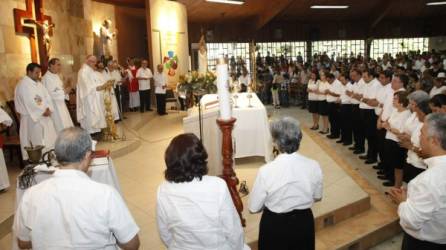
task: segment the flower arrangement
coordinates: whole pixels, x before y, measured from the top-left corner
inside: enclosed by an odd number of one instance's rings
[[[180,75],[179,80],[179,84],[180,82],[179,88],[181,91],[185,91],[189,93],[196,94],[209,94],[217,92],[217,87],[215,83],[216,79],[216,75],[213,72],[207,71],[206,74],[200,74],[196,71],[192,71],[192,72],[184,75]]]

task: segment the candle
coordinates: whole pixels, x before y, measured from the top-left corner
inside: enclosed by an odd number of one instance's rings
[[[220,113],[220,119],[223,120],[229,120],[232,118],[231,111],[231,109],[229,87],[228,82],[229,84],[228,66],[224,60],[224,58],[220,58],[218,61],[217,68],[216,66],[217,74],[217,84],[219,101]]]

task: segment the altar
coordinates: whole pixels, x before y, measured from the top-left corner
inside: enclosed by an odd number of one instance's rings
[[[241,158],[255,156],[263,156],[266,163],[272,160],[272,143],[266,109],[255,93],[238,93],[236,99],[234,94],[232,95],[233,105],[232,116],[237,119],[232,134],[233,138],[234,158]],[[209,155],[208,159],[209,175],[220,175],[222,170],[221,146],[221,133],[216,121],[219,115],[218,96],[215,94],[209,94],[202,97],[200,104],[202,112],[202,141]],[[188,110],[188,116],[183,119],[183,129],[185,133],[193,133],[199,137],[200,136],[199,115],[199,111],[198,107],[194,107]],[[251,94],[251,98],[247,97]]]

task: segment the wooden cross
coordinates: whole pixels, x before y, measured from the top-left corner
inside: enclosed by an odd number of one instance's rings
[[[16,33],[26,34],[30,38],[31,56],[32,62],[40,63],[42,67],[43,74],[47,69],[49,56],[45,45],[44,38],[44,31],[40,28],[35,29],[33,25],[41,24],[47,21],[49,25],[53,25],[51,17],[44,14],[43,11],[43,0],[26,0],[26,10],[23,10],[15,8],[13,9],[15,28]],[[40,53],[38,58],[37,53]],[[33,3],[34,5],[34,12],[33,10]],[[35,12],[35,20],[34,18],[34,14]]]

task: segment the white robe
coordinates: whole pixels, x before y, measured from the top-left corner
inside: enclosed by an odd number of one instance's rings
[[[43,77],[42,82],[46,88],[53,102],[54,108],[54,112],[51,117],[52,117],[56,131],[59,132],[66,128],[73,127],[74,125],[65,102],[66,95],[64,91],[63,84],[62,80],[60,79],[59,75],[47,71]]]
[[[115,121],[120,119],[119,111],[118,106],[117,100],[114,88],[116,85],[116,81],[113,77],[111,73],[104,70],[102,73],[104,82],[111,80],[115,80],[115,82],[112,89],[111,90],[110,95],[112,103],[112,110],[113,116]],[[108,94],[104,92],[103,95]]]
[[[201,74],[206,74],[208,69],[207,52],[201,53],[199,49],[198,53],[199,57],[198,63],[199,65],[198,72]]]
[[[95,75],[95,71],[88,65],[84,64],[80,70],[78,74],[78,79],[76,91],[77,105],[77,119],[83,129],[87,130],[89,134],[100,132],[106,125],[105,115],[103,111],[103,103],[102,92],[95,90],[100,84]]]
[[[2,149],[0,147],[0,190],[8,188],[10,185],[8,174],[4,157]],[[12,124],[12,120],[10,116],[2,109],[0,107],[0,123],[1,123],[7,126],[11,126]]]
[[[43,153],[55,148],[54,145],[57,135],[51,116],[49,117],[44,117],[43,114],[47,108],[54,113],[54,107],[52,103],[51,98],[46,89],[41,82],[37,82],[26,76],[20,80],[15,89],[15,106],[16,110],[20,115],[20,127],[19,131],[21,148],[24,161],[29,158],[23,147],[30,146],[30,141],[33,146],[42,145],[45,147]]]

